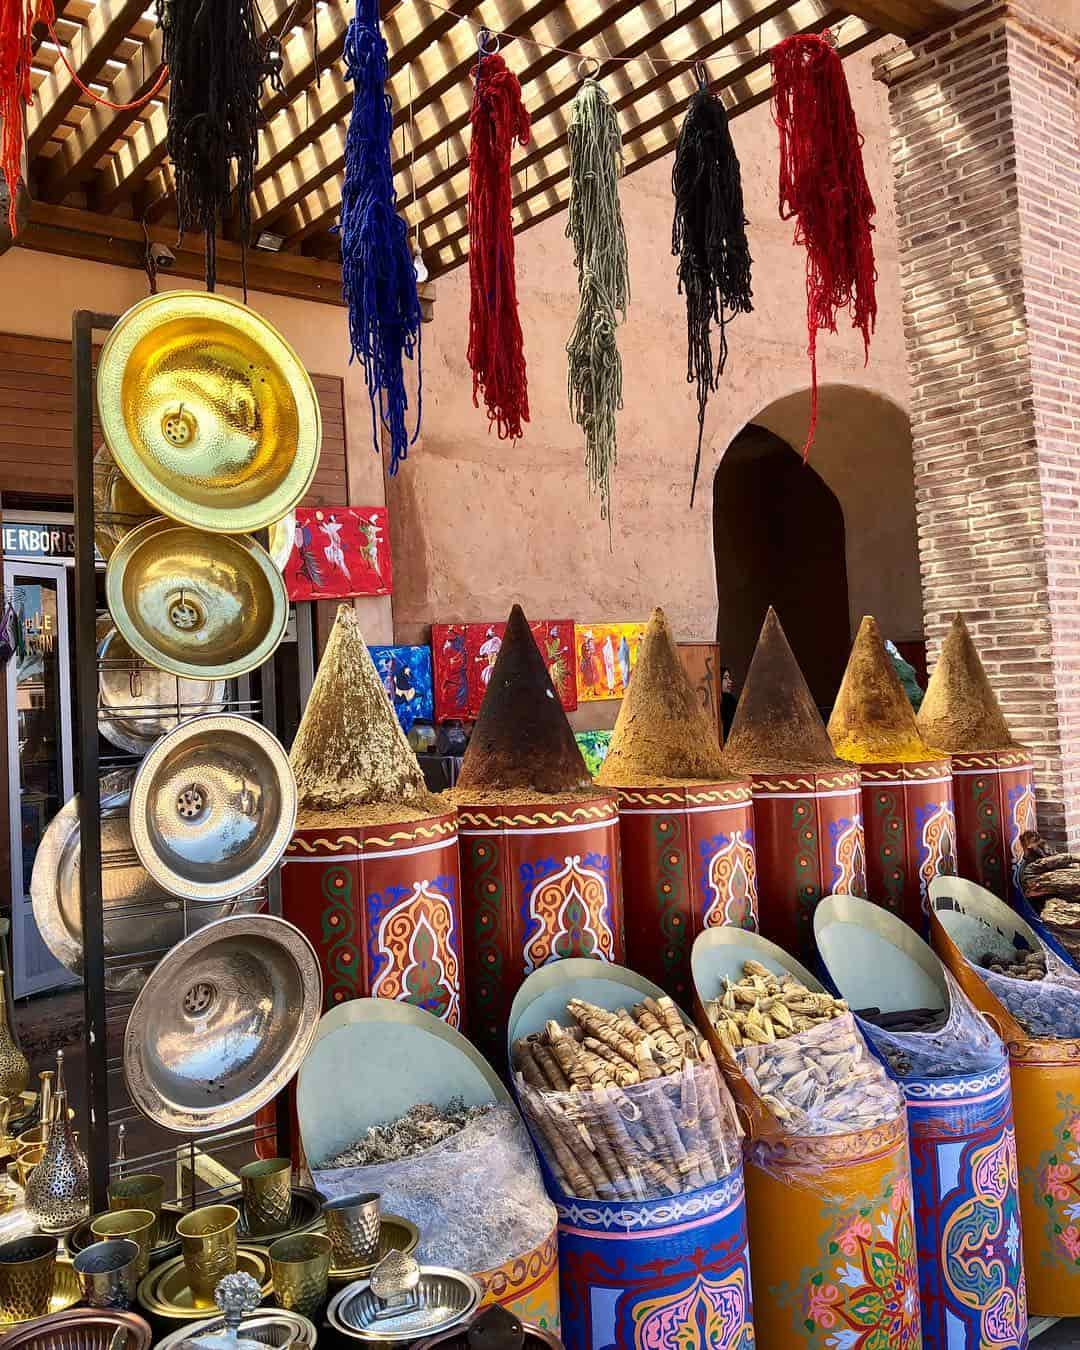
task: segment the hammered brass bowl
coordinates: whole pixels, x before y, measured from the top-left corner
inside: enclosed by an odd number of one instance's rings
[[[131,792],[129,823],[135,851],[152,879],[174,895],[202,902],[218,902],[256,886],[279,861],[291,838],[297,807],[295,779],[285,750],[270,732],[250,719],[233,713],[191,718],[160,739],[140,765]]]
[[[158,511],[199,528],[221,532],[252,532],[278,521],[305,496],[317,468],[321,438],[321,417],[313,383],[294,351],[266,320],[239,302],[220,295],[193,291],[168,291],[139,302],[120,318],[103,346],[98,363],[97,394],[101,431],[121,472]]]
[[[245,674],[268,660],[284,637],[288,620],[288,601],[282,576],[265,550],[254,539],[242,534],[210,535],[194,527],[157,517],[127,534],[110,557],[106,575],[106,596],[109,610],[120,633],[134,653],[170,674],[193,679],[222,680]]]
[[[317,956],[304,934],[283,919],[268,914],[220,920],[178,944],[156,967],[137,998],[126,1025],[122,1059],[130,1099],[146,1116],[173,1131],[188,1134],[211,1128],[225,1128],[250,1117],[293,1078],[314,1040],[322,1001],[322,980]]]
[[[112,1350],[117,1332],[123,1330],[125,1335],[121,1343],[121,1350],[149,1350],[153,1336],[150,1325],[141,1317],[133,1313],[110,1309],[78,1308],[36,1319],[0,1337],[0,1350]]]

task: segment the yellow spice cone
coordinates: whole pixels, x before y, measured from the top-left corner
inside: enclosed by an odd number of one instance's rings
[[[872,616],[864,616],[851,652],[839,693],[828,724],[828,731],[837,754],[847,761],[862,764],[916,762],[932,760],[940,756],[920,737],[913,710],[887,652],[876,621]]]
[[[951,753],[1006,750],[1017,748],[963,618],[957,613],[942,647],[917,718],[918,729],[928,743]]]

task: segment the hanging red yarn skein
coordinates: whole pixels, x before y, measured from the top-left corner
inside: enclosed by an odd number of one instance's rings
[[[24,143],[24,126],[23,109],[32,102],[31,70],[33,26],[38,22],[54,23],[54,0],[0,0],[0,167],[8,192],[8,225],[13,238],[17,232],[16,205]]]
[[[474,74],[475,86],[470,118],[472,133],[469,158],[470,176],[468,206],[470,297],[468,360],[473,373],[473,404],[478,407],[481,390],[490,423],[496,426],[500,439],[518,439],[529,416],[526,364],[516,294],[514,241],[511,217],[510,155],[514,143],[525,145],[530,140],[530,119],[522,101],[520,82],[497,53],[480,52]]]
[[[871,221],[876,209],[863,169],[862,145],[840,57],[827,40],[815,34],[798,34],[784,40],[772,49],[773,113],[780,139],[779,210],[782,219],[796,218],[794,242],[806,247],[807,324],[812,386],[810,423],[803,455],[806,460],[815,436],[818,406],[816,343],[818,331],[837,332],[837,313],[845,308],[863,337],[866,361],[877,312]]]

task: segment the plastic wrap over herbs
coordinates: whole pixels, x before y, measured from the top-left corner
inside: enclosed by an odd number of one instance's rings
[[[898,1078],[946,1078],[988,1071],[998,1067],[1004,1060],[1005,1050],[999,1038],[982,1018],[953,977],[945,970],[949,996],[948,1009],[913,1009],[883,1013],[874,1007],[855,1011],[861,1030]]]
[[[740,1162],[740,1132],[732,1103],[708,1044],[683,1022],[672,1000],[646,1000],[632,1010],[609,1011],[575,998],[567,1004],[569,1028],[549,1020],[543,1033],[519,1040],[513,1047],[517,1091],[527,1120],[551,1173],[564,1195],[587,1199],[639,1201],[680,1195],[715,1183],[730,1173]]]
[[[977,934],[970,934],[963,954],[985,982],[990,991],[1031,1037],[1053,1039],[1080,1039],[1080,975],[1049,948],[1040,943],[1033,947],[1022,933],[1005,934],[981,922]]]
[[[550,1236],[557,1220],[555,1209],[547,1198],[529,1137],[516,1109],[497,1104],[467,1122],[458,1132],[421,1152],[374,1165],[314,1169],[315,1186],[330,1199],[358,1192],[379,1192],[382,1210],[409,1218],[419,1228],[420,1242],[416,1254],[421,1263],[442,1265],[474,1274],[490,1270],[532,1249]],[[394,1133],[395,1122],[377,1131],[383,1142]],[[373,1131],[357,1146],[370,1147]]]

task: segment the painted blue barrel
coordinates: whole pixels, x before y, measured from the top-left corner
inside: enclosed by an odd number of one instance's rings
[[[1017,1158],[1008,1057],[1004,1045],[987,1027],[930,947],[904,923],[878,906],[850,896],[829,896],[815,913],[815,935],[831,982],[854,1009],[876,1006],[884,1012],[915,1008],[947,1010],[949,1032],[903,1033],[893,1038],[865,1020],[860,1026],[905,1095],[908,1118],[924,1344],[937,1350],[1026,1350],[1028,1339]],[[907,1071],[897,1056],[909,1050]]]

